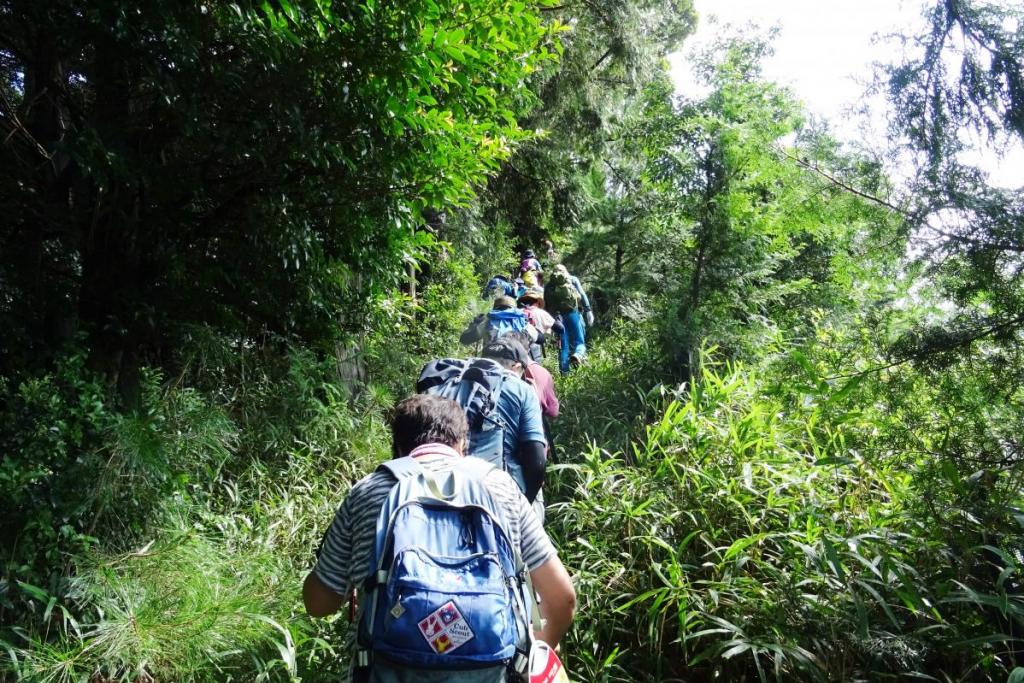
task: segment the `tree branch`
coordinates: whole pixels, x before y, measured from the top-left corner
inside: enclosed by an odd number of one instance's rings
[[[940,349],[921,350],[887,364],[878,366],[854,373],[836,375],[823,378],[827,381],[852,378],[881,372],[936,354],[963,348],[983,339],[1024,324],[1024,313],[1017,316],[975,331],[967,336],[958,340],[950,346]]]
[[[52,156],[34,137],[22,123],[16,114],[15,109],[0,88],[0,101],[3,105],[3,110],[1,112],[10,123],[11,131],[4,139],[2,143],[7,144],[16,133],[20,133],[27,143],[47,161],[52,161]]]
[[[978,247],[1018,253],[1024,253],[1024,246],[1005,242],[993,242],[963,235],[948,232],[918,218],[906,210],[893,204],[886,200],[858,189],[822,169],[816,165],[782,150],[782,154],[796,163],[801,167],[810,170],[843,190],[893,211],[911,221],[919,222],[921,227],[949,240],[966,243]]]
[[[789,153],[784,150],[780,150],[783,155],[796,163],[801,167],[810,170],[824,178],[833,184],[850,193],[889,209],[905,217],[910,218],[910,214],[904,209],[893,204],[886,200],[860,190],[828,173],[816,165]]]
[[[609,47],[605,52],[592,66],[590,70],[592,71],[598,68],[605,61],[610,57],[613,51],[613,47]]]

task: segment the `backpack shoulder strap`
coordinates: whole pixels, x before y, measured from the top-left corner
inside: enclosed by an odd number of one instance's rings
[[[490,377],[490,381],[481,382],[488,392],[488,401],[489,409],[483,419],[505,426],[497,414],[497,405],[509,375],[500,364],[491,359],[478,359],[469,366],[479,371],[483,379]]]
[[[482,482],[496,466],[490,462],[477,457],[464,457],[460,462],[458,467],[460,471],[466,473],[473,479],[477,481]]]
[[[534,630],[539,632],[541,626],[539,613],[528,571],[522,557],[519,547],[512,545],[509,530],[510,520],[506,512],[484,483],[485,478],[497,467],[492,463],[476,457],[466,457],[458,464],[458,470],[484,489],[487,493],[485,506],[505,537],[515,572],[516,589],[513,598],[513,613],[520,632],[520,645],[512,662],[513,668],[521,674],[526,671],[530,646],[532,641],[531,622]]]
[[[414,477],[422,472],[422,468],[418,462],[413,458],[409,456],[390,460],[381,464],[378,468],[389,471],[399,482],[405,479]]]

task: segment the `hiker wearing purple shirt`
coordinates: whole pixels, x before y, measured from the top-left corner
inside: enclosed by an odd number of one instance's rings
[[[522,259],[520,266],[520,275],[524,275],[528,272],[536,272],[539,278],[544,272],[541,265],[534,252],[528,249],[523,252]]]

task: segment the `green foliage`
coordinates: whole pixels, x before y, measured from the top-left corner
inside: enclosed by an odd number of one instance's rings
[[[3,455],[3,534],[17,550],[7,557],[9,571],[54,586],[66,564],[61,551],[80,549],[94,542],[100,529],[130,538],[138,533],[147,515],[164,497],[187,490],[193,482],[213,479],[237,443],[237,432],[227,416],[191,389],[163,391],[158,373],[143,373],[143,402],[138,412],[123,414],[112,411],[112,402],[100,378],[84,370],[82,354],[71,353],[62,358],[55,374],[25,380],[3,399],[5,428],[0,433]]]
[[[0,231],[5,257],[0,265],[0,319],[13,340],[0,346],[0,370],[45,365],[77,330],[84,332],[91,366],[116,383],[130,403],[138,400],[138,369],[177,348],[188,327],[199,324],[254,343],[274,335],[328,348],[348,334],[359,333],[400,278],[402,266],[431,248],[430,232],[418,230],[428,209],[464,205],[517,142],[529,136],[516,122],[534,100],[525,83],[535,71],[554,62],[559,22],[542,19],[543,2],[526,4],[510,0],[334,4],[311,0],[174,5],[118,1],[38,3],[9,0],[0,4],[0,33],[5,36],[0,84],[12,97],[1,100],[0,194],[8,220]]]
[[[578,681],[1020,679],[1024,357],[1021,344],[1020,192],[997,188],[962,158],[972,131],[991,144],[1020,140],[1021,17],[1018,9],[965,0],[935,2],[928,30],[883,77],[893,103],[895,147],[911,149],[919,172],[902,198],[876,158],[848,152],[759,69],[774,36],[722,40],[698,61],[711,93],[702,100],[676,97],[660,60],[694,28],[693,3],[404,0],[356,4],[303,0],[196,4],[0,0],[0,214],[0,328],[0,679],[46,682],[339,680],[347,667],[347,623],[303,617],[298,586],[345,491],[390,453],[386,413],[429,357],[464,354],[455,344],[487,278],[514,266],[518,249],[550,236],[593,295],[601,328],[588,331],[588,362],[561,379],[548,524],[576,581],[582,607],[564,651]]]
[[[1018,345],[1024,325],[1024,300],[1021,296],[1024,246],[1024,190],[1000,187],[976,163],[979,158],[995,158],[1024,144],[1024,14],[1018,4],[970,0],[933,2],[925,13],[926,25],[922,35],[915,36],[900,60],[880,69],[873,88],[887,96],[891,105],[890,148],[904,166],[911,162],[915,172],[905,192],[892,201],[905,213],[914,235],[919,261],[926,265],[948,301],[956,307],[939,325],[925,324],[904,342],[901,354],[907,360],[951,351],[969,353],[979,340],[995,340],[1001,346]]]
[[[524,126],[545,133],[521,146],[490,186],[483,200],[490,223],[511,225],[523,246],[538,246],[543,237],[557,238],[567,234],[583,220],[591,202],[587,188],[587,175],[612,153],[607,143],[626,102],[662,73],[662,59],[677,48],[696,27],[697,16],[691,0],[652,2],[645,0],[614,0],[598,3],[572,0],[556,4],[548,10],[573,30],[564,34],[559,48],[562,54],[558,67],[539,72],[533,85],[541,104],[524,119]]]
[[[447,245],[435,252],[434,257],[423,264],[419,278],[428,283],[418,292],[414,307],[403,305],[407,301],[398,294],[395,299],[399,304],[386,309],[387,315],[381,316],[372,327],[374,332],[365,339],[368,380],[388,397],[385,402],[390,404],[414,391],[415,380],[425,360],[438,357],[463,355],[464,350],[457,347],[459,333],[473,313],[478,302],[479,279],[471,266],[470,255],[462,248]]]
[[[133,681],[149,677],[210,681],[212,672],[225,681],[242,666],[252,666],[242,652],[272,652],[276,643],[284,644],[280,662],[294,669],[295,641],[291,631],[266,615],[287,613],[291,605],[279,602],[294,590],[294,582],[286,592],[279,582],[296,580],[291,573],[281,569],[284,559],[272,548],[251,544],[242,548],[204,537],[201,531],[187,530],[164,530],[160,543],[150,543],[125,556],[89,558],[72,581],[66,599],[89,615],[72,618],[68,611],[49,602],[43,620],[52,620],[52,628],[59,636],[55,642],[32,641],[12,651],[12,667],[19,680],[65,682],[88,680]]]
[[[702,680],[751,678],[785,680],[874,679],[882,675],[928,675],[939,671],[976,680],[1002,680],[1014,660],[1005,644],[1015,637],[1024,609],[1014,587],[1021,570],[1011,550],[1021,538],[1005,507],[1002,522],[980,515],[982,501],[957,476],[922,487],[921,473],[933,467],[927,457],[888,448],[892,426],[884,415],[851,406],[827,383],[794,396],[767,393],[757,370],[718,368],[705,363],[695,389],[667,399],[642,438],[630,450],[613,455],[594,447],[574,464],[560,466],[559,480],[572,492],[553,521],[569,566],[576,568],[581,601],[580,620],[570,651],[575,674],[586,680]],[[597,424],[614,416],[590,415]],[[945,503],[927,511],[938,495]],[[948,514],[960,518],[956,531]]]
[[[588,339],[587,364],[558,380],[558,393],[561,404],[560,415],[554,422],[555,441],[559,448],[559,457],[575,460],[590,449],[595,442],[599,448],[612,452],[627,450],[632,439],[642,434],[646,419],[652,416],[649,395],[657,396],[662,390],[663,364],[656,341],[656,330],[651,323],[639,325],[631,321],[619,321],[613,324],[613,329],[595,344],[592,337]],[[601,396],[601,413],[596,413],[593,401],[595,396]]]
[[[574,256],[602,283],[613,311],[632,317],[638,305],[658,318],[665,350],[676,378],[689,379],[697,352],[704,343],[715,344],[732,358],[757,358],[805,332],[813,308],[835,310],[852,305],[850,282],[892,276],[901,255],[900,220],[892,212],[845,191],[824,168],[843,167],[835,175],[848,181],[885,185],[876,164],[843,152],[827,133],[806,123],[801,108],[788,91],[760,78],[760,62],[770,51],[766,38],[724,39],[700,59],[699,68],[712,92],[698,102],[676,97],[667,78],[648,87],[620,128],[620,155],[590,184],[596,201]],[[651,291],[666,294],[651,301]]]
[[[382,406],[370,393],[353,402],[332,376],[332,367],[294,350],[286,367],[259,364],[257,358],[242,356],[245,390],[223,411],[199,401],[194,390],[147,391],[146,410],[138,415],[115,418],[93,461],[98,471],[80,469],[49,480],[48,486],[80,491],[82,513],[97,538],[87,538],[89,548],[73,533],[74,519],[65,527],[70,539],[52,539],[38,525],[26,525],[15,553],[23,564],[8,564],[4,611],[18,615],[15,624],[0,632],[7,654],[0,672],[27,681],[139,680],[147,677],[204,681],[239,680],[326,680],[343,672],[346,660],[326,642],[334,627],[297,619],[300,580],[312,563],[312,554],[348,486],[390,453]],[[206,381],[230,369],[213,367],[217,345],[207,338],[202,364]],[[55,501],[53,515],[74,510],[71,500]],[[31,557],[32,548],[46,549],[46,557]],[[44,520],[45,508],[37,504],[33,510]],[[82,488],[83,476],[95,484]]]

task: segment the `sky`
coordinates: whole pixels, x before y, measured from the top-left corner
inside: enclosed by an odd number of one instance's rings
[[[763,65],[766,78],[790,87],[813,114],[826,118],[838,137],[852,142],[865,134],[860,130],[866,120],[851,113],[851,108],[865,103],[864,93],[873,62],[889,62],[898,58],[900,49],[895,43],[874,39],[896,31],[916,31],[924,25],[920,15],[924,0],[725,0],[694,0],[700,18],[697,33],[688,39],[683,50],[669,57],[676,90],[682,94],[700,96],[700,90],[693,76],[688,55],[706,45],[729,24],[739,27],[752,23],[766,29],[776,25],[780,32],[773,44],[776,53]],[[1024,149],[1019,148],[1002,160],[987,154],[980,164],[997,184],[1013,187],[1024,186]],[[878,113],[884,111],[884,100],[867,100],[867,104]]]

